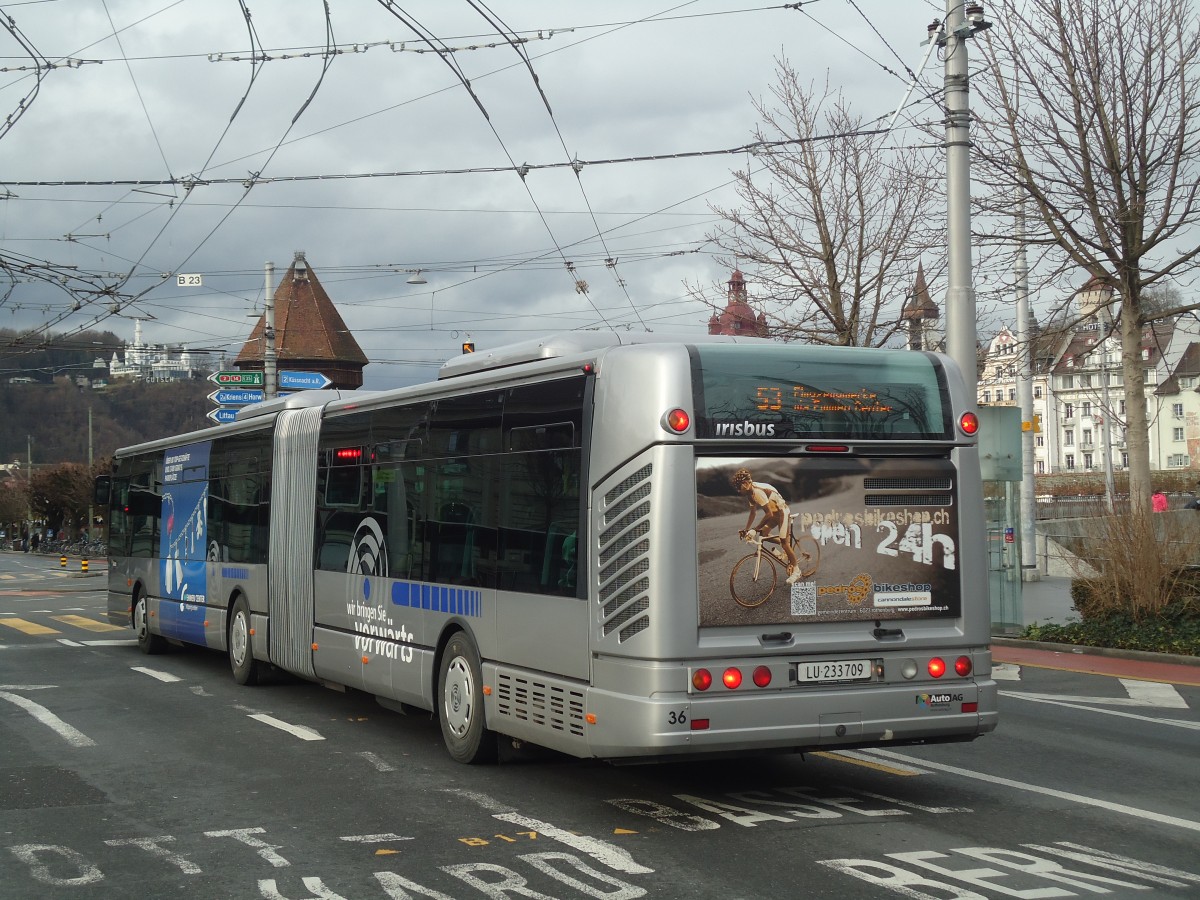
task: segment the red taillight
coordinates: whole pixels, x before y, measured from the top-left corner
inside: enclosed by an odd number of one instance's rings
[[[710,720],[706,718],[701,719],[692,719],[690,722],[690,730],[694,731],[709,730]]]
[[[725,670],[722,676],[722,681],[726,688],[731,689],[736,689],[741,685],[742,679],[742,675],[739,669],[732,667]]]
[[[350,448],[336,448],[333,455],[335,465],[341,465],[355,464],[362,460],[363,452],[363,447],[352,447]]]
[[[943,660],[935,657],[929,660],[927,668],[930,675],[935,678],[940,678],[946,672],[946,666]]]
[[[971,702],[963,702],[961,706],[961,713],[978,713],[978,702]]]
[[[959,426],[963,433],[972,436],[978,432],[979,422],[977,415],[972,412],[965,412],[960,417],[959,422]]]
[[[771,672],[769,668],[765,666],[759,666],[754,671],[752,675],[752,679],[755,685],[759,687],[767,687],[771,681]]]
[[[954,666],[955,672],[960,676],[967,676],[971,674],[972,668],[972,663],[970,658],[966,656],[961,656],[956,659]]]
[[[705,691],[712,685],[713,679],[711,673],[706,669],[699,669],[694,672],[692,678],[692,686],[699,691]]]
[[[668,412],[664,417],[663,421],[667,429],[677,434],[681,434],[687,431],[690,425],[690,416],[686,411],[680,408],[675,408]]]

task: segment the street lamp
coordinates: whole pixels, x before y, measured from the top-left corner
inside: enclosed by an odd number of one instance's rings
[[[1101,399],[1102,413],[1101,424],[1102,450],[1104,457],[1104,469],[1106,504],[1109,515],[1114,514],[1114,484],[1111,439],[1111,411],[1109,391],[1108,340],[1113,328],[1112,308],[1106,303],[1097,308],[1097,312],[1104,324],[1099,344],[1101,356],[1100,362],[1101,374]],[[1111,289],[1107,289],[1106,300],[1111,302]]]

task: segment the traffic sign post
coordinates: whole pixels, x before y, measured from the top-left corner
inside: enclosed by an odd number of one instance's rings
[[[220,371],[209,376],[210,381],[222,387],[264,387],[264,376],[262,371]]]
[[[290,371],[285,370],[278,373],[278,389],[283,390],[294,390],[317,389],[328,387],[332,382],[324,373],[312,372]]]

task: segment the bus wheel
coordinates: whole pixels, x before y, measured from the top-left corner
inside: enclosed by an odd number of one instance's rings
[[[776,586],[777,574],[775,566],[766,557],[766,553],[760,554],[756,552],[744,557],[735,564],[731,572],[729,581],[731,594],[734,600],[743,607],[752,608],[759,606],[770,597]]]
[[[232,671],[236,682],[243,685],[252,685],[258,682],[258,665],[253,656],[251,644],[251,623],[248,605],[244,597],[239,596],[233,606],[230,618],[228,638],[228,652]]]
[[[485,728],[481,669],[478,652],[469,636],[461,630],[450,639],[443,654],[439,673],[437,703],[439,721],[445,745],[451,757],[457,761],[468,764],[490,763],[495,761],[497,753],[496,736]]]
[[[136,633],[138,646],[144,654],[153,655],[164,653],[167,648],[167,641],[160,635],[154,634],[149,630],[148,615],[148,606],[144,596],[139,591],[134,598],[132,621],[133,626]]]

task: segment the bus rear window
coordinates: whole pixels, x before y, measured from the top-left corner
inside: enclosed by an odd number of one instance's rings
[[[857,348],[739,344],[690,346],[697,434],[699,438],[789,438],[947,440],[953,437],[948,392],[942,367],[932,355],[910,351]]]

